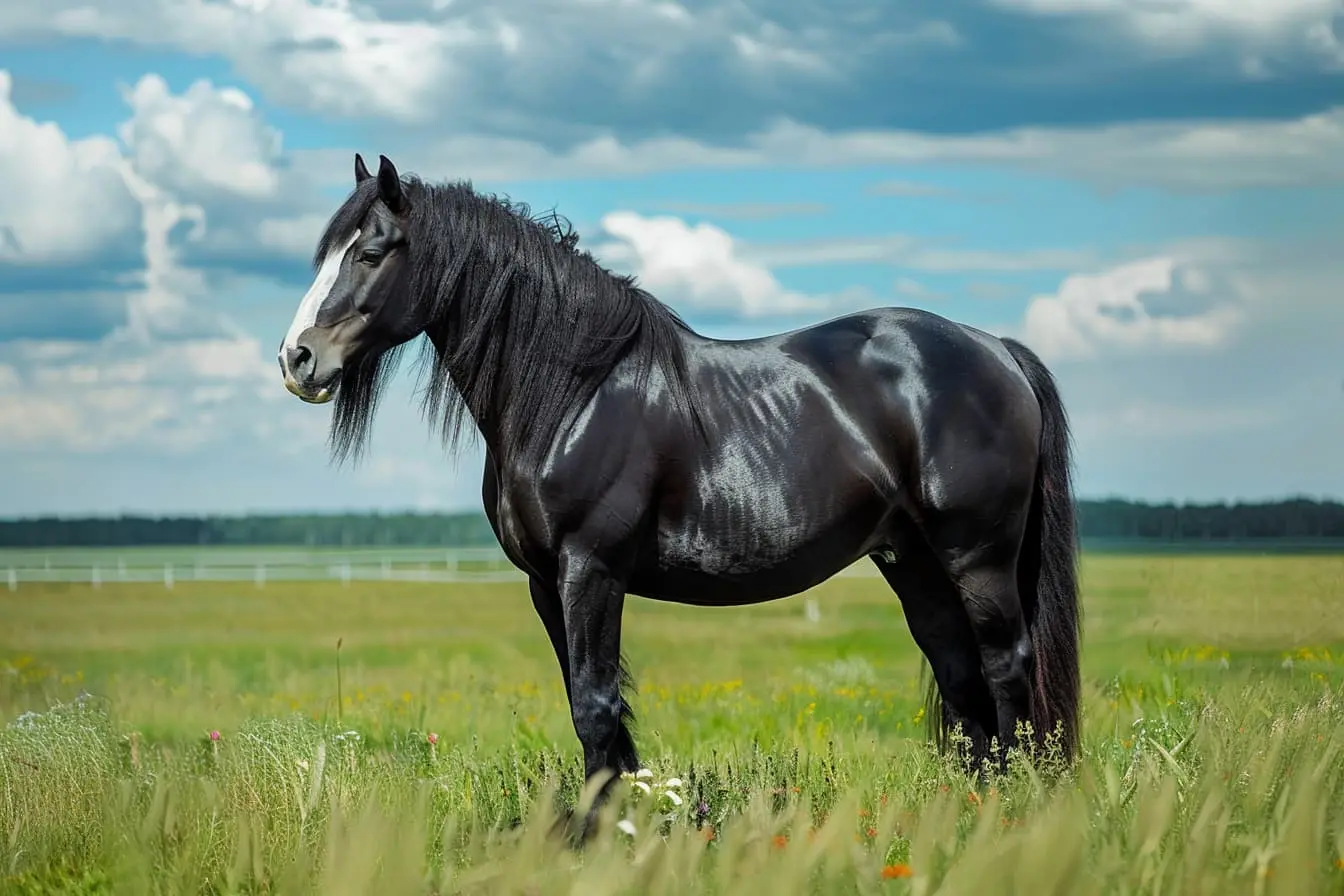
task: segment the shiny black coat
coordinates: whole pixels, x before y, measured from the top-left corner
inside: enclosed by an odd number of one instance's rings
[[[375,179],[357,162],[357,187],[322,237],[318,283],[305,299],[313,325],[297,318],[280,356],[289,389],[309,401],[336,394],[332,441],[339,453],[358,445],[373,414],[379,373],[398,348],[422,332],[430,349],[426,405],[452,439],[469,421],[488,446],[482,494],[486,513],[505,553],[530,579],[531,600],[555,648],[589,775],[637,768],[620,647],[623,602],[627,594],[702,606],[742,605],[795,595],[869,556],[901,599],[910,631],[931,665],[938,696],[932,715],[942,742],[960,725],[974,760],[987,756],[992,741],[1015,747],[1020,723],[1030,724],[1037,745],[1050,734],[1067,755],[1076,751],[1079,701],[1077,577],[1070,449],[1066,415],[1051,373],[1028,348],[924,311],[890,308],[857,313],[784,334],[739,341],[706,339],[632,282],[602,269],[567,232],[463,185],[433,186],[400,178],[385,157]]]

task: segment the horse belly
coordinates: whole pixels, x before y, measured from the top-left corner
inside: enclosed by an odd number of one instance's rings
[[[657,599],[719,605],[752,603],[793,595],[818,584],[878,546],[894,502],[875,488],[872,478],[835,465],[836,458],[816,459],[793,471],[752,458],[745,452],[719,465],[697,485],[695,497],[676,518],[660,518],[655,555],[632,583],[632,592]]]

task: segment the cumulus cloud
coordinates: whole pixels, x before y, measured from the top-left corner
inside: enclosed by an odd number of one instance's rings
[[[1043,356],[1052,359],[1091,358],[1107,352],[1145,350],[1173,347],[1185,349],[1208,349],[1226,344],[1242,319],[1242,308],[1236,295],[1212,293],[1209,272],[1171,257],[1156,257],[1134,261],[1094,274],[1077,274],[1067,277],[1054,295],[1034,296],[1026,310],[1023,335]]]
[[[114,140],[99,135],[71,141],[55,123],[41,122],[21,114],[11,102],[12,76],[0,69],[0,194],[5,198],[0,210],[0,292],[6,291],[6,280],[17,275],[6,268],[56,266],[96,256],[105,259],[126,247],[138,223],[138,207],[122,178],[123,159]],[[24,286],[32,287],[31,278],[24,278]]]
[[[615,240],[598,247],[594,252],[605,262],[636,272],[645,288],[680,307],[731,312],[750,317],[790,314],[818,310],[826,306],[825,301],[786,290],[766,267],[740,259],[731,235],[716,226],[705,222],[692,226],[673,216],[645,217],[629,211],[616,211],[603,216],[602,227]]]
[[[270,198],[279,190],[281,174],[278,168],[282,148],[280,134],[263,122],[246,93],[233,87],[217,87],[205,80],[194,82],[182,95],[174,95],[162,77],[149,73],[123,93],[132,115],[118,130],[134,169],[146,178],[176,193],[195,197],[220,192],[256,199]]]
[[[1344,400],[1335,344],[1344,328],[1344,309],[1337,297],[1344,255],[1337,235],[1313,239],[1273,241],[1217,239],[1174,243],[1158,254],[1096,272],[1068,276],[1053,295],[1034,298],[1015,333],[1043,355],[1055,371],[1073,422],[1080,476],[1090,495],[1122,494],[1155,499],[1213,500],[1305,494],[1344,495],[1344,471],[1337,462],[1338,445],[1344,442]]]
[[[71,142],[56,125],[34,123],[0,102],[0,171],[21,178],[13,191],[26,201],[9,206],[19,246],[48,243],[67,247],[68,258],[35,258],[54,268],[108,263],[99,254],[119,241],[127,245],[118,262],[133,273],[118,292],[90,291],[81,309],[79,294],[61,294],[61,304],[74,310],[60,327],[37,328],[28,305],[40,305],[54,324],[46,293],[16,298],[0,322],[0,444],[9,449],[99,451],[135,443],[148,450],[183,450],[236,433],[260,397],[274,394],[274,371],[256,340],[201,300],[207,289],[203,274],[182,262],[183,246],[202,237],[208,222],[205,208],[192,200],[224,189],[251,195],[268,188],[261,168],[246,166],[249,156],[265,158],[265,131],[257,129],[245,97],[201,82],[179,97],[170,94],[161,80],[150,76],[129,91],[130,118],[121,131],[123,145],[101,137]],[[241,155],[246,176],[221,183],[212,173],[219,152]],[[95,332],[82,332],[90,319],[100,324]]]

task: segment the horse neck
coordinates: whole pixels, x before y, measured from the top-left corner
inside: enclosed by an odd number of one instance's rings
[[[454,352],[463,333],[475,323],[465,311],[472,298],[463,296],[450,304],[445,318],[432,328],[428,335],[441,364],[445,367],[448,378],[463,400],[466,414],[471,418],[496,461],[505,464],[526,461],[514,454],[528,454],[539,449],[536,444],[522,446],[522,451],[510,451],[508,446],[515,443],[511,436],[522,429],[517,400],[522,387],[520,374],[525,366],[546,366],[546,359],[516,357],[517,352],[506,345],[494,357],[494,369],[489,374],[489,394],[475,396],[471,402],[465,399],[473,389],[472,358],[453,360]],[[573,370],[552,360],[547,369],[541,373],[547,379],[576,377]]]

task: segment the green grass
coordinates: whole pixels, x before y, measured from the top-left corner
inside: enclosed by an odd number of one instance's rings
[[[621,782],[607,820],[630,819],[634,837],[609,826],[582,855],[565,851],[545,836],[556,809],[581,799],[579,757],[555,660],[521,585],[227,584],[26,586],[0,596],[0,892],[647,893],[1344,893],[1344,556],[1086,557],[1085,754],[1068,775],[1051,776],[1048,757],[1016,757],[1007,776],[971,779],[936,756],[922,739],[918,658],[896,600],[878,579],[839,578],[813,591],[823,618],[807,622],[800,597],[751,608],[701,609],[628,601],[624,642],[638,681],[639,744],[655,784],[680,778],[675,800]]]

